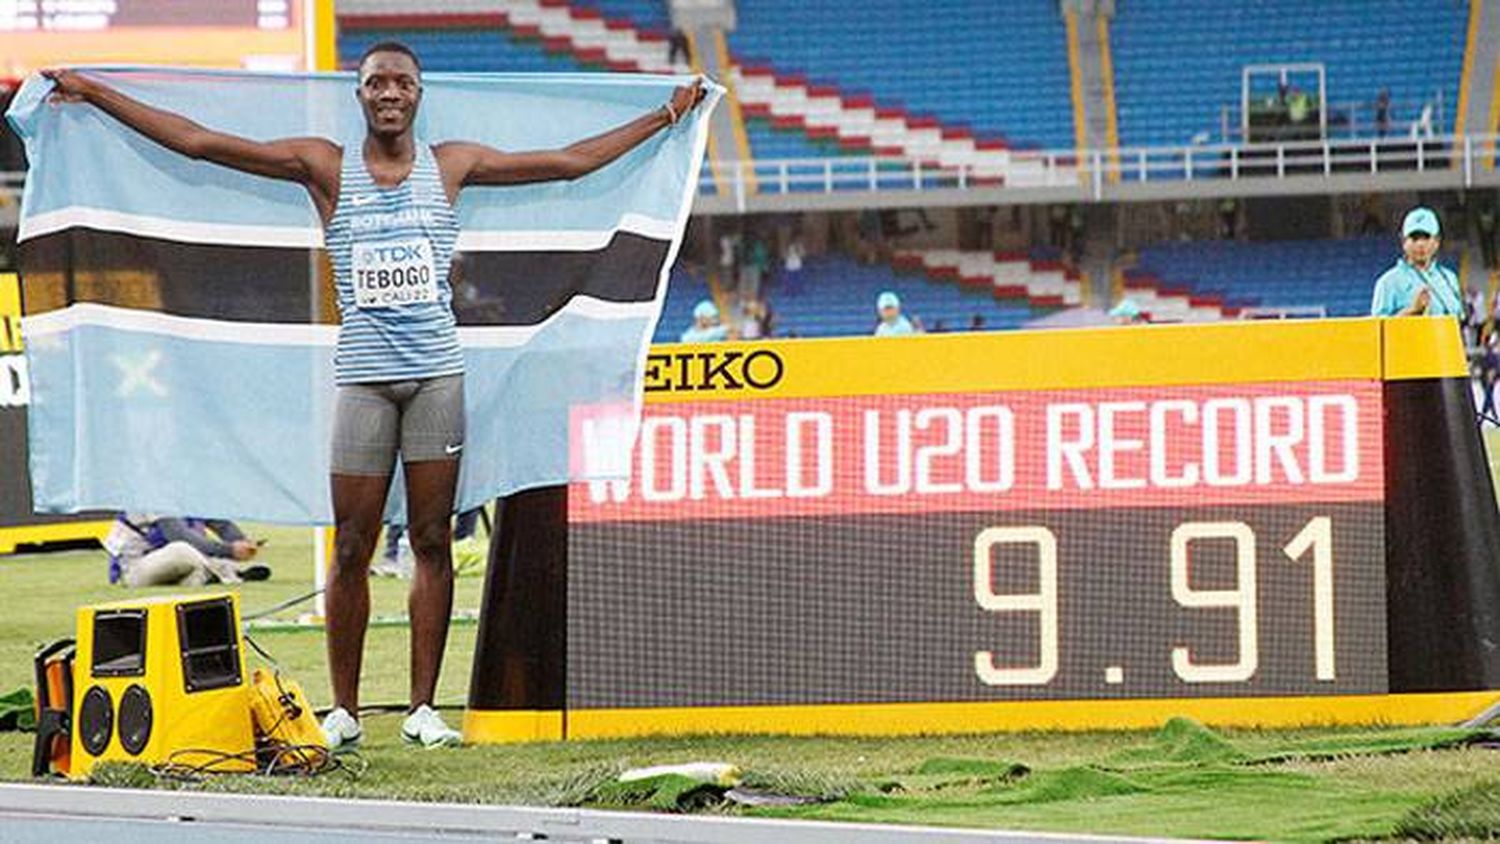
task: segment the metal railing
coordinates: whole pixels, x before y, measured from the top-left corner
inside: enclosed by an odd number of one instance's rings
[[[831,156],[815,158],[712,161],[701,170],[699,189],[703,195],[727,194],[742,209],[751,195],[830,194],[844,192],[918,192],[939,190],[1008,189],[1060,189],[1077,198],[1099,200],[1106,198],[1106,186],[1127,183],[1211,180],[1280,179],[1296,176],[1375,175],[1436,171],[1461,174],[1462,187],[1472,187],[1476,173],[1493,171],[1500,134],[1467,134],[1412,138],[1400,137],[1320,140],[1238,144],[1232,143],[1117,148],[1112,150],[1012,151],[988,157],[983,163],[947,166],[912,158],[876,156]],[[0,196],[18,200],[25,172],[0,171]]]
[[[1080,188],[1088,198],[1102,199],[1108,184],[1125,183],[1367,174],[1420,173],[1429,171],[1460,172],[1466,188],[1480,168],[1493,169],[1499,134],[1469,134],[1412,138],[1398,137],[1252,143],[1138,147],[1084,151],[1011,151],[998,163],[949,166],[909,158],[836,156],[813,158],[715,161],[703,169],[699,188],[706,194],[722,191],[739,200],[753,194],[833,193],[843,191],[883,192],[991,188]]]

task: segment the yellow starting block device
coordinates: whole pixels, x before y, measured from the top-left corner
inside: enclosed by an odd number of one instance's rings
[[[237,596],[228,592],[186,596],[160,596],[88,606],[78,609],[73,686],[70,778],[85,778],[96,763],[114,760],[211,768],[214,772],[252,771],[255,767],[248,675],[244,662]]]

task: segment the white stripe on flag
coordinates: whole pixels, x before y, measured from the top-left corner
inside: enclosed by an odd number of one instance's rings
[[[186,339],[259,345],[308,346],[333,346],[339,328],[334,325],[244,322],[198,318],[91,303],[77,303],[62,309],[22,318],[23,335],[34,342],[84,326],[98,326]],[[657,306],[652,302],[619,303],[583,296],[576,296],[540,324],[520,326],[465,326],[458,329],[461,345],[468,347],[504,348],[523,345],[563,314],[598,321],[649,319]]]
[[[80,206],[70,206],[61,209],[23,217],[20,222],[18,241],[24,241],[74,227],[82,227],[185,242],[225,245],[308,248],[318,248],[324,245],[321,228],[314,226],[271,226],[194,222]]]

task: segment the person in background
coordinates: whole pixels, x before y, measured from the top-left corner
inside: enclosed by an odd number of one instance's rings
[[[738,339],[753,340],[761,339],[763,335],[761,318],[763,311],[761,300],[746,296],[739,301],[737,321]]]
[[[402,543],[407,531],[404,525],[392,524],[387,527],[385,549],[382,557],[371,565],[371,573],[378,576],[410,578],[413,572],[414,560],[409,542]],[[477,526],[484,508],[477,507],[458,513],[453,533],[453,554],[456,572],[465,567],[459,564],[460,559],[470,561],[483,557],[486,549],[482,548],[477,537]]]
[[[1482,259],[1485,268],[1492,270],[1497,268],[1497,244],[1496,240],[1497,228],[1497,214],[1496,199],[1493,194],[1481,194],[1480,205],[1476,218]]]
[[[710,300],[704,299],[695,306],[693,313],[694,323],[681,334],[680,341],[686,343],[718,342],[729,339],[729,328],[720,322],[720,315],[717,306]]]
[[[266,581],[270,575],[269,566],[249,562],[258,554],[259,544],[249,540],[233,522],[226,520],[162,517],[122,513],[116,519],[103,543],[109,555],[109,581],[131,587],[174,585],[197,586],[216,582]]]
[[[858,213],[856,225],[858,241],[857,257],[861,264],[872,264],[879,260],[883,251],[883,232],[879,213],[872,209],[866,208]]]
[[[1481,427],[1486,423],[1500,428],[1500,413],[1497,409],[1495,401],[1496,384],[1500,379],[1500,354],[1496,347],[1496,338],[1492,336],[1483,346],[1481,355],[1478,363],[1481,404],[1479,415]]]
[[[1372,297],[1371,316],[1413,316],[1418,315],[1451,316],[1463,321],[1464,301],[1456,275],[1439,264],[1436,258],[1441,245],[1439,220],[1435,212],[1425,207],[1416,207],[1407,214],[1402,225],[1403,256],[1377,279]]]
[[[899,297],[893,291],[883,291],[877,298],[876,304],[880,320],[874,331],[874,336],[900,336],[918,333],[916,326],[903,314]]]
[[[740,283],[738,289],[741,295],[759,299],[761,292],[761,288],[771,264],[769,248],[764,237],[757,233],[750,236],[745,251],[745,258],[741,267]]]
[[[1149,322],[1139,306],[1133,299],[1126,297],[1107,313],[1116,325],[1126,325],[1145,324]]]
[[[1228,197],[1220,200],[1218,207],[1220,222],[1220,239],[1231,240],[1236,238],[1238,231],[1238,204],[1234,198]]]
[[[783,291],[786,296],[796,296],[801,292],[803,273],[805,249],[800,237],[794,235],[786,247],[783,263]]]
[[[668,63],[675,66],[681,61],[688,64],[691,60],[689,38],[680,28],[674,26],[671,30],[668,37]]]
[[[720,235],[718,244],[719,248],[718,260],[721,283],[727,284],[733,282],[737,283],[741,246],[741,238],[737,233],[725,232]]]
[[[1371,236],[1383,234],[1385,230],[1385,225],[1382,215],[1380,199],[1377,194],[1365,194],[1359,202],[1361,217],[1358,228],[1361,235]]]
[[[1388,88],[1383,88],[1379,93],[1375,101],[1374,108],[1377,137],[1384,138],[1390,131],[1391,96]]]
[[[1076,265],[1082,258],[1086,238],[1084,209],[1082,205],[1075,203],[1070,208],[1068,214],[1066,253],[1070,262]]]

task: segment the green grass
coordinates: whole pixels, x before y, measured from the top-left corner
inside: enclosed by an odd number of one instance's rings
[[[1185,837],[1326,840],[1500,836],[1500,752],[1469,746],[1446,746],[1454,733],[1390,728],[1201,732],[1182,724],[1161,732],[1034,733],[892,738],[713,736],[472,747],[432,752],[404,749],[397,738],[398,715],[368,716],[360,777],[335,774],[309,780],[224,777],[189,786],[159,783],[142,770],[108,771],[109,783],[351,797],[568,806],[577,805],[654,807],[651,799],[604,787],[619,772],[631,767],[701,760],[734,762],[755,786],[831,798],[817,805],[774,809],[716,809],[764,816]],[[78,605],[119,598],[126,593],[105,584],[100,552],[69,552],[0,558],[6,612],[0,615],[0,692],[31,683],[31,655],[40,643],[71,634]],[[250,613],[311,590],[311,534],[307,530],[266,528],[254,532],[271,538],[264,557],[276,570],[271,582],[240,585],[242,611]],[[370,630],[361,697],[368,703],[400,703],[406,699],[407,629],[391,625]],[[253,633],[317,704],[326,704],[329,692],[320,631]],[[463,705],[477,627],[462,623],[453,628],[438,698],[446,706]],[[27,779],[31,736],[0,732],[0,780]],[[372,607],[376,617],[404,614],[406,582],[372,579]],[[478,609],[482,580],[469,576],[458,581],[455,605],[459,611]],[[1500,438],[1488,433],[1493,472]],[[288,621],[307,609],[305,605],[278,614]]]
[[[31,657],[40,644],[73,634],[77,606],[126,598],[134,594],[170,594],[184,590],[172,586],[129,591],[107,584],[105,556],[99,551],[71,551],[52,554],[0,556],[0,580],[8,610],[0,618],[0,690],[32,683]],[[261,556],[274,570],[270,581],[237,585],[243,615],[249,615],[312,590],[312,530],[249,525],[251,535],[270,539]],[[360,699],[366,704],[397,703],[407,701],[407,628],[376,625],[368,633]],[[303,631],[253,632],[253,639],[277,659],[288,674],[300,680],[314,704],[327,703],[329,691],[321,630],[313,627]],[[452,626],[437,698],[440,705],[464,705],[477,626],[461,623]],[[388,578],[371,578],[372,617],[405,616],[407,581]],[[480,605],[482,577],[461,577],[455,581],[455,611],[474,613]],[[312,610],[311,601],[275,615],[275,619],[293,621],[301,614]]]

